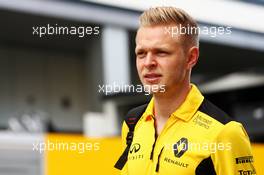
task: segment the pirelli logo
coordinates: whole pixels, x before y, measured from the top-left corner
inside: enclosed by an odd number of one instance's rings
[[[253,156],[243,156],[245,157],[240,157],[236,158],[236,164],[250,163],[254,162],[253,161]]]

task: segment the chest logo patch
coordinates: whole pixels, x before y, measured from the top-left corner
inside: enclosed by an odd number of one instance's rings
[[[175,157],[176,157],[180,158],[188,149],[188,139],[183,137],[184,138],[182,138],[173,145],[173,149]]]

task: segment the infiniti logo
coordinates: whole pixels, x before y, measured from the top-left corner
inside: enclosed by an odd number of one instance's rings
[[[131,153],[135,153],[139,151],[140,149],[140,144],[136,143],[132,144],[134,145],[131,145],[129,153],[130,152]]]

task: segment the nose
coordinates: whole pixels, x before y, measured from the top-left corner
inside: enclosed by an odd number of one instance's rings
[[[157,66],[157,63],[155,57],[152,53],[148,53],[144,61],[144,66],[149,69],[153,68]]]

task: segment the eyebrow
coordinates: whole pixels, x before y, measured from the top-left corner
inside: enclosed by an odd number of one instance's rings
[[[138,48],[136,46],[135,50],[135,54],[136,53],[140,51],[144,50],[144,48],[140,48],[142,47]]]
[[[135,49],[135,53],[146,50],[163,50],[167,51],[170,50],[170,49],[163,46],[164,47],[160,46],[157,46],[159,47],[151,48],[137,47]]]

